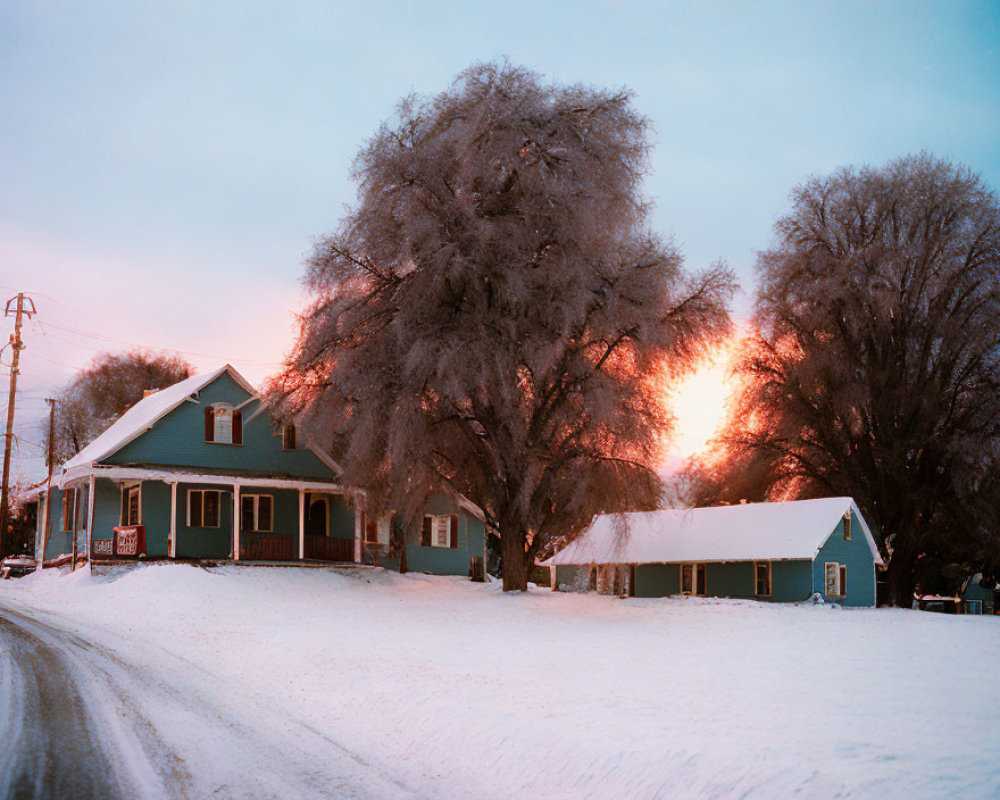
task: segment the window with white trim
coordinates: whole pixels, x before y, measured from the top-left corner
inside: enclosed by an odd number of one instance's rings
[[[205,408],[205,416],[204,437],[206,442],[226,444],[242,445],[242,411],[225,402],[218,402]]]
[[[458,524],[458,515],[424,515],[421,537],[421,546],[453,549],[457,548]]]
[[[386,546],[390,543],[392,512],[388,512],[378,519],[366,514],[362,517],[364,533],[364,540],[366,545],[375,546]]]
[[[836,562],[827,562],[825,565],[825,594],[829,596],[846,596],[847,570],[846,566]]]
[[[843,520],[843,539],[846,541],[850,541],[852,537],[852,521],[851,512],[849,511],[845,513]]]
[[[217,490],[202,490],[188,490],[187,497],[187,527],[214,528],[220,527],[220,518],[221,492]]]
[[[139,484],[128,486],[123,486],[120,519],[120,526],[133,526],[141,524],[141,489]]]
[[[240,531],[245,533],[264,532],[273,532],[273,496],[264,494],[242,494],[240,498]]]

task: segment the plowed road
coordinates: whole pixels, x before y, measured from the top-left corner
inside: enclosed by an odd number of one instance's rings
[[[165,652],[154,668],[129,663],[127,642],[113,648],[93,641],[58,618],[39,618],[6,605],[0,605],[0,798],[66,800],[136,798],[410,798],[415,794],[320,732],[276,710],[250,692],[242,692],[238,681],[225,681]]]

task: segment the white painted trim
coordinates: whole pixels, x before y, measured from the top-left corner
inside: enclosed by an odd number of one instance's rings
[[[299,560],[304,560],[305,527],[305,490],[300,487],[298,491],[299,505]]]
[[[355,563],[361,563],[362,559],[362,545],[363,535],[364,535],[361,517],[361,513],[356,505],[354,509],[355,521]]]
[[[40,548],[38,547],[39,543],[36,541],[36,556],[37,562],[36,567],[36,571],[43,569],[46,540],[49,520],[48,519],[48,493],[51,489],[39,492],[39,503],[41,507],[39,516],[43,521],[39,527],[41,532]]]
[[[252,519],[253,525],[253,530],[247,532],[252,533],[273,533],[275,520],[275,500],[274,495],[265,493],[255,492],[241,495],[241,499],[245,497],[253,498],[253,515]],[[260,500],[263,496],[269,498],[271,506],[270,517],[270,527],[265,530],[258,528],[260,517],[259,510]]]
[[[240,489],[240,484],[237,482],[233,482],[233,501],[234,505],[233,512],[233,551],[232,555],[235,562],[240,561],[240,518],[241,514]]]
[[[176,558],[177,530],[177,481],[170,483],[171,491],[171,500],[170,529],[169,534],[170,538],[169,549],[169,558]]]
[[[143,480],[211,485],[230,486],[237,484],[244,486],[271,488],[303,489],[313,492],[331,494],[344,494],[343,487],[339,484],[310,480],[281,479],[227,475],[215,475],[157,469],[112,466],[108,467],[96,466],[88,470],[86,474],[118,481]]]
[[[93,527],[94,521],[94,508],[96,500],[96,478],[91,474],[89,480],[87,533],[88,541],[87,551],[88,567],[92,562]]]

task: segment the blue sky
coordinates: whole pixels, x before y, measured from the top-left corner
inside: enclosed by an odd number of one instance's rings
[[[34,291],[40,317],[28,327],[18,431],[25,463],[36,457],[45,397],[97,352],[134,343],[182,350],[201,369],[228,359],[257,382],[273,370],[291,342],[292,313],[303,303],[297,280],[312,237],[332,229],[355,195],[348,173],[356,150],[403,94],[441,91],[468,63],[506,56],[561,82],[633,88],[636,106],[654,123],[656,147],[647,191],[656,201],[652,226],[675,237],[693,268],[724,258],[737,272],[747,290],[735,310],[749,313],[755,251],[768,245],[772,221],[786,209],[789,190],[804,178],[849,163],[877,163],[923,149],[970,165],[1000,189],[1000,3],[762,3],[460,3],[44,2],[6,1],[0,9],[0,284],[5,297],[20,289]]]

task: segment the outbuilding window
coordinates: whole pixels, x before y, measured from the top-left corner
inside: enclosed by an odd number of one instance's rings
[[[707,564],[701,563],[696,565],[695,574],[695,595],[706,596],[707,592]]]
[[[455,549],[458,547],[458,515],[424,515],[421,536],[421,546]]]
[[[829,596],[846,596],[847,576],[847,567],[837,562],[827,562],[825,565],[825,594]]]
[[[242,494],[240,500],[241,509],[240,520],[240,530],[245,533],[264,532],[273,532],[273,496],[261,494]]]
[[[214,443],[242,445],[242,414],[240,410],[225,402],[219,402],[205,408],[205,441]]]
[[[220,526],[220,492],[216,490],[189,490],[187,497],[187,527],[216,528]]]
[[[755,594],[758,596],[770,596],[772,592],[771,562],[755,562]]]
[[[680,568],[680,586],[682,594],[689,594],[693,593],[694,577],[693,565],[689,564],[683,564]]]

